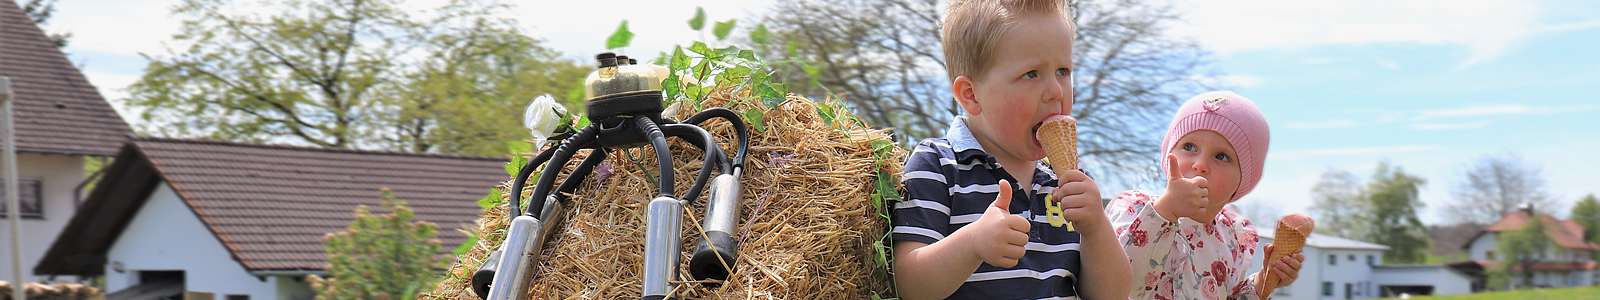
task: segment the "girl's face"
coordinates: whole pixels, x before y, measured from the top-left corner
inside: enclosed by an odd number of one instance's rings
[[[1207,215],[1214,217],[1226,204],[1231,202],[1240,182],[1241,167],[1237,160],[1236,152],[1229,142],[1219,133],[1209,130],[1198,130],[1181,137],[1171,151],[1177,158],[1179,171],[1186,179],[1198,176],[1206,178],[1209,193],[1208,197],[1212,202],[1207,208]]]

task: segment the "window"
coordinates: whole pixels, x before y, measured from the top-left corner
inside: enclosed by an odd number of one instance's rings
[[[225,299],[226,300],[248,300],[250,299],[248,295],[227,295]]]
[[[18,181],[19,189],[18,194],[19,203],[21,210],[21,216],[25,219],[43,219],[42,183],[40,179],[36,178],[20,178]],[[4,219],[10,215],[5,204],[0,200],[0,219]],[[4,185],[0,183],[0,195],[4,195]]]
[[[1337,260],[1337,256],[1335,255],[1330,254],[1329,256],[1328,254],[1328,263],[1330,266],[1333,265],[1338,265],[1336,264]]]
[[[1322,282],[1322,296],[1329,297],[1333,296],[1333,292],[1334,283],[1326,281]]]
[[[1347,260],[1350,261],[1354,261],[1356,260],[1356,256],[1354,254],[1351,254],[1347,255]]]
[[[1486,259],[1489,260],[1494,260],[1496,259],[1495,254],[1495,252],[1491,250],[1492,251],[1486,251]]]
[[[1370,266],[1375,266],[1375,257],[1376,256],[1368,254],[1366,258],[1367,264]]]

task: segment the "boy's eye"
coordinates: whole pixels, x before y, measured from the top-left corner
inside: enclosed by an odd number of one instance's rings
[[[1058,76],[1065,77],[1069,75],[1071,71],[1066,68],[1058,68],[1056,74]]]
[[[1191,152],[1195,152],[1197,147],[1195,144],[1191,143],[1185,143],[1181,146],[1183,150]]]
[[[1229,154],[1223,153],[1217,153],[1214,158],[1220,161],[1226,162],[1230,161],[1230,156],[1227,155]]]
[[[1036,71],[1029,71],[1025,73],[1024,73],[1022,77],[1026,79],[1033,79],[1038,77],[1038,72]]]

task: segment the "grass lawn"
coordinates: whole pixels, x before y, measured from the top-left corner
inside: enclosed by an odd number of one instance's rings
[[[1592,286],[1591,287],[1544,289],[1492,292],[1461,295],[1430,297],[1413,297],[1410,299],[1447,300],[1488,300],[1492,299],[1496,300],[1507,299],[1544,299],[1567,300],[1590,299],[1600,299],[1600,287]],[[1399,299],[1397,298],[1383,298],[1386,299]]]

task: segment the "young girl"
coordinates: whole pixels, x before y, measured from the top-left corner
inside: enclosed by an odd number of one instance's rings
[[[1234,93],[1224,91],[1203,93],[1186,101],[1177,112],[1161,144],[1164,172],[1169,179],[1166,193],[1158,197],[1139,191],[1121,192],[1106,208],[1106,213],[1133,267],[1132,297],[1138,299],[1255,299],[1260,273],[1243,274],[1256,256],[1257,234],[1250,221],[1226,206],[1250,192],[1260,179],[1269,143],[1268,123],[1252,101]],[[1276,269],[1272,274],[1285,286],[1294,281],[1304,256],[1297,254],[1265,265]],[[1272,244],[1264,250],[1270,253]]]

